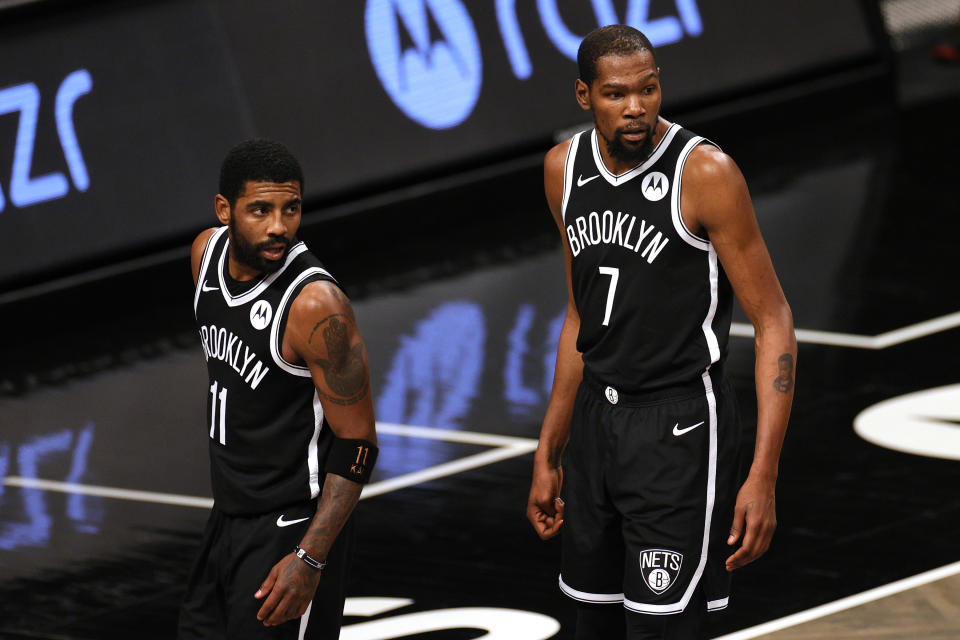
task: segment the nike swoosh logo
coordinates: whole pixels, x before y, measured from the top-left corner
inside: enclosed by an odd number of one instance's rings
[[[207,281],[205,280],[202,285],[202,290],[203,292],[214,291],[218,290],[218,287],[208,287],[207,285]]]
[[[278,518],[276,523],[278,527],[284,527],[288,526],[305,521],[309,519],[309,517],[302,518],[288,521],[283,519],[283,515],[278,517]]]
[[[702,421],[689,427],[683,429],[679,429],[679,423],[675,424],[673,431],[674,436],[680,436],[690,431],[691,431],[704,424],[705,423]]]
[[[577,186],[580,187],[597,178],[601,176],[598,174],[584,180],[581,173],[577,180]]]

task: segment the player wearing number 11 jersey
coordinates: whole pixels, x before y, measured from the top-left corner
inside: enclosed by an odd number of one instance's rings
[[[352,523],[349,517],[376,460],[377,450],[366,353],[349,302],[334,279],[295,236],[301,217],[303,174],[295,158],[280,143],[253,139],[230,150],[223,163],[215,209],[222,226],[202,232],[193,244],[194,308],[208,372],[207,423],[214,504],[180,614],[179,639],[306,638],[328,640],[338,638],[352,550]]]
[[[581,107],[592,112],[595,126],[552,148],[545,160],[545,194],[563,239],[569,302],[559,344],[553,390],[541,431],[527,513],[538,534],[545,539],[562,531],[561,591],[578,602],[576,638],[691,639],[706,637],[706,612],[725,608],[729,600],[729,573],[765,552],[775,527],[774,484],[792,398],[796,346],[790,312],[760,234],[743,177],[733,161],[709,141],[660,116],[660,73],[650,41],[634,28],[616,25],[595,30],[580,44],[576,96]],[[738,492],[738,421],[734,399],[723,375],[734,293],[756,330],[757,444],[751,472]]]

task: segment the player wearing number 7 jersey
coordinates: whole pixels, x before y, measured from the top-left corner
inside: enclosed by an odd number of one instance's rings
[[[291,638],[334,639],[338,637],[353,544],[352,511],[376,461],[377,449],[366,352],[349,302],[335,280],[295,236],[301,217],[303,174],[295,158],[280,143],[253,139],[232,149],[223,162],[215,208],[221,227],[200,233],[192,249],[196,318],[208,370],[207,423],[214,504],[180,615],[178,638]]]
[[[578,54],[577,102],[593,114],[594,127],[552,148],[545,160],[545,192],[562,237],[569,299],[559,344],[553,388],[536,453],[527,516],[542,539],[562,532],[561,591],[578,602],[576,638],[705,638],[707,612],[728,606],[729,572],[759,557],[769,545],[776,523],[774,487],[792,399],[796,348],[791,315],[760,233],[743,176],[731,159],[710,142],[661,117],[660,71],[648,38],[631,27],[616,25],[595,30],[584,39]],[[723,376],[734,293],[756,330],[757,442],[749,475],[738,491],[738,421],[733,395]]]

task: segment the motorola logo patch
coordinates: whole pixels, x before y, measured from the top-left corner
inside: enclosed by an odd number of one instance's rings
[[[259,300],[251,309],[250,316],[250,320],[253,327],[258,330],[262,330],[268,326],[272,318],[272,307],[266,300]]]
[[[645,198],[651,201],[658,201],[665,197],[669,191],[669,182],[667,176],[660,172],[655,171],[647,174],[643,179],[641,185],[641,190]]]
[[[368,0],[365,13],[365,27],[369,54],[377,75],[393,102],[411,119],[428,128],[445,129],[457,126],[471,114],[479,95],[482,83],[482,61],[479,43],[473,23],[461,0]]]

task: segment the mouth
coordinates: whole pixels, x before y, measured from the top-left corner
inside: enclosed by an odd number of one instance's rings
[[[620,135],[621,139],[630,143],[641,143],[646,139],[649,134],[649,130],[645,128],[640,128],[638,129],[627,129],[621,130]]]
[[[271,244],[262,248],[260,252],[263,257],[268,260],[275,261],[281,259],[285,253],[286,249],[286,245],[281,243],[277,244]]]

